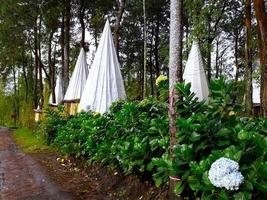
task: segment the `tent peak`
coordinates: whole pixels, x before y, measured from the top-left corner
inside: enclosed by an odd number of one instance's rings
[[[81,47],[79,55],[77,59],[76,64],[69,83],[64,99],[64,101],[72,101],[79,100],[81,97],[86,81],[89,71],[86,60],[86,53],[83,47],[82,49]]]
[[[199,45],[196,41],[193,41],[193,42],[184,71],[183,78],[185,81],[185,83],[191,83],[191,92],[194,92],[199,99],[200,100],[208,100],[209,92],[208,84],[205,73],[204,69],[204,65],[203,63]]]
[[[199,42],[197,40],[193,40],[192,46],[196,46],[199,47]]]
[[[117,56],[111,31],[108,20],[107,20],[95,55],[94,60],[91,66],[90,72],[88,76],[80,102],[78,109],[78,112],[82,111],[91,111],[103,113],[107,112],[111,104],[115,101],[119,99],[125,99],[126,97],[124,85]]]

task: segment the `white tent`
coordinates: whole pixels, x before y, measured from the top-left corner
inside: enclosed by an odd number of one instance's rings
[[[255,104],[259,104],[260,102],[260,88],[257,83],[253,81],[253,85],[252,83],[253,87],[253,103]]]
[[[55,106],[59,105],[62,101],[63,99],[63,95],[62,84],[60,74],[57,78],[55,89],[55,98],[56,102],[54,103],[53,104],[52,93],[50,95],[49,100],[49,104]]]
[[[120,69],[120,65],[118,61],[116,51],[114,46],[112,34],[110,28],[109,22],[107,21],[101,37],[89,75],[87,79],[85,87],[79,104],[78,111],[89,111],[89,110],[97,112],[103,113],[108,111],[109,107],[115,100],[127,98],[126,97],[125,91]]]
[[[80,100],[82,95],[83,91],[86,81],[89,71],[86,60],[86,54],[83,48],[81,48],[79,56],[77,61],[72,75],[64,98],[64,101],[71,101]]]
[[[209,92],[208,84],[206,76],[203,65],[203,63],[200,50],[198,43],[194,41],[188,58],[184,72],[183,77],[185,83],[191,83],[191,92],[194,92],[200,101],[203,100],[208,100]]]

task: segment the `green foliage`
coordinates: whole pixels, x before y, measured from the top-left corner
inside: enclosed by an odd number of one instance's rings
[[[190,90],[190,85],[182,83],[176,86],[179,93],[183,98],[176,102],[178,117],[176,122],[178,127],[177,140],[173,159],[170,158],[169,151],[168,119],[167,114],[167,104],[159,102],[151,97],[140,102],[118,101],[112,105],[109,112],[102,115],[98,113],[79,113],[74,116],[67,118],[62,111],[49,111],[47,120],[45,124],[49,141],[54,143],[66,154],[85,158],[89,163],[96,162],[122,169],[125,174],[133,173],[145,176],[150,173],[157,186],[166,184],[171,176],[180,178],[175,188],[176,194],[193,199],[197,198],[206,199],[262,199],[266,195],[267,171],[266,151],[267,143],[267,120],[241,117],[242,106],[233,104],[231,92],[235,86],[232,82],[228,83],[222,78],[211,83],[211,97],[207,103],[198,101]],[[212,163],[220,157],[226,157],[236,161],[240,164],[240,169],[245,181],[238,191],[229,191],[213,186],[208,179],[208,171]]]
[[[26,128],[22,128],[14,131],[12,135],[16,142],[23,150],[24,151],[28,153],[43,152],[49,152],[54,151],[54,148],[50,146],[46,145],[44,137],[42,135],[32,131]]]
[[[103,115],[96,113],[80,113],[66,120],[59,112],[53,111],[47,112],[48,118],[46,122],[46,131],[50,142],[52,141],[61,148],[62,152],[77,157],[83,157],[87,159],[89,164],[95,161],[121,168],[126,174],[130,173],[145,174],[147,164],[151,161],[153,157],[161,156],[167,149],[169,140],[168,135],[168,130],[167,109],[166,104],[157,101],[153,99],[146,99],[140,102],[121,101],[114,103],[111,107],[110,112]]]
[[[267,193],[265,188],[267,181],[266,164],[267,132],[266,119],[241,118],[237,115],[241,107],[230,104],[231,100],[229,91],[231,91],[231,84],[227,86],[223,80],[216,80],[211,85],[212,97],[207,104],[196,101],[194,94],[190,93],[190,85],[178,84],[177,89],[184,98],[177,101],[177,111],[179,115],[177,122],[179,130],[177,133],[177,142],[174,159],[172,164],[166,165],[171,162],[165,154],[160,158],[154,159],[151,163],[157,171],[153,176],[156,183],[165,183],[170,175],[179,175],[181,180],[177,183],[176,190],[177,195],[188,196],[193,199],[199,197],[203,199],[262,199]],[[214,187],[210,182],[208,178],[208,171],[212,163],[220,157],[226,157],[239,162],[241,173],[245,177],[245,181],[237,192],[232,192]]]
[[[47,144],[49,144],[55,139],[56,135],[57,132],[60,127],[64,126],[64,125],[67,121],[67,117],[65,111],[64,113],[64,108],[63,106],[59,106],[57,110],[54,110],[50,108],[47,109],[45,115],[46,113],[46,119],[44,122],[44,130],[46,138]]]

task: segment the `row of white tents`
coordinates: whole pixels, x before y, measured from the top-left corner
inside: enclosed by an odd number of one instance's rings
[[[90,73],[86,61],[86,54],[83,48],[80,51],[80,53],[68,87],[65,95],[63,97],[61,80],[60,76],[58,76],[55,89],[56,102],[53,103],[52,98],[52,94],[50,95],[49,104],[53,105],[57,105],[62,102],[79,102],[78,108],[78,112],[83,111],[93,111],[103,113],[108,111],[110,105],[115,101],[119,99],[125,99],[126,95],[122,77],[121,75],[120,66],[114,45],[110,25],[107,19],[95,56],[94,60],[91,66]],[[209,89],[200,50],[199,46],[197,42],[193,42],[193,43],[184,72],[183,77],[186,83],[191,83],[191,91],[195,93],[199,100],[207,100],[209,95]]]
[[[86,58],[86,54],[83,48],[81,50],[72,75],[65,95],[63,97],[62,89],[61,78],[62,77],[58,76],[55,89],[56,102],[53,103],[52,98],[52,94],[50,95],[49,102],[50,105],[57,105],[62,102],[79,102],[78,111],[89,111],[89,110],[102,113],[107,112],[110,105],[115,101],[119,99],[125,99],[126,95],[122,77],[118,60],[115,48],[109,23],[107,20],[95,55],[94,60],[91,66],[90,73],[87,64]]]
[[[107,21],[98,47],[95,56],[93,63],[91,66],[90,74],[86,61],[86,54],[83,48],[81,49],[68,87],[65,96],[63,96],[62,89],[61,77],[58,76],[55,89],[56,102],[53,103],[51,93],[49,100],[49,104],[56,106],[62,102],[79,102],[78,111],[93,111],[103,113],[108,111],[110,105],[115,101],[119,99],[125,99],[126,97],[123,81],[120,70],[120,65],[118,61],[110,27],[109,22]],[[186,83],[191,82],[191,91],[195,93],[199,100],[208,99],[209,93],[208,85],[203,65],[203,63],[199,47],[197,43],[193,42],[192,48],[184,71],[183,77]]]

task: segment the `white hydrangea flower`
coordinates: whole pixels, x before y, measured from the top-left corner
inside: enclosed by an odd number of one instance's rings
[[[211,167],[209,171],[209,179],[214,186],[221,188],[225,188],[228,190],[238,190],[240,185],[243,183],[244,179],[243,175],[239,172],[239,164],[236,162],[230,159],[222,157],[214,162],[211,166]]]

